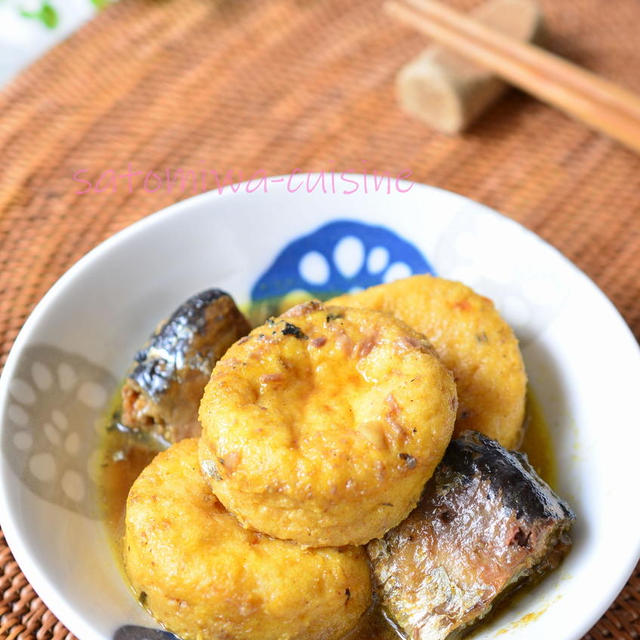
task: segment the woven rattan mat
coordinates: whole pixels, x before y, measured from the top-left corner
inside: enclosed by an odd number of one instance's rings
[[[426,44],[421,36],[387,22],[377,0],[121,0],[16,79],[0,96],[0,353],[3,361],[28,312],[62,272],[97,243],[139,218],[188,195],[145,180],[147,172],[215,170],[240,180],[256,173],[282,174],[295,170],[410,171],[413,179],[453,190],[487,204],[525,224],[555,245],[592,277],[618,307],[634,331],[640,337],[640,157],[528,97],[513,91],[463,138],[448,138],[430,131],[401,113],[394,102],[393,80],[396,70]],[[640,0],[544,0],[551,48],[590,68],[640,91],[640,52],[637,48]],[[0,638],[66,638],[71,636],[34,594],[0,536]],[[624,591],[588,637],[636,640],[640,637],[640,573],[638,569]],[[123,173],[130,168],[142,174],[113,187],[109,172]],[[92,193],[77,194],[88,186],[72,180],[75,171],[92,184]],[[457,0],[466,9],[474,0]]]

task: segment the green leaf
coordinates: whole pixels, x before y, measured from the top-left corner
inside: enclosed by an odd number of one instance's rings
[[[110,0],[90,0],[91,4],[92,4],[99,10],[100,10],[106,7],[110,2]]]
[[[41,20],[48,28],[52,29],[57,26],[59,21],[59,17],[56,9],[45,0],[42,6],[41,11]]]
[[[57,11],[47,0],[43,0],[38,11],[28,11],[22,8],[20,12],[23,17],[39,20],[43,25],[50,29],[54,29],[59,23],[59,16]]]

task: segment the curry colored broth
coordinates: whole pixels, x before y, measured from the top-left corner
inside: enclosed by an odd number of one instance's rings
[[[100,488],[104,519],[118,564],[122,568],[122,542],[124,531],[124,520],[126,500],[130,487],[143,469],[153,458],[157,452],[133,439],[130,435],[113,428],[118,406],[114,404],[105,425],[105,434],[102,445]],[[521,450],[527,454],[532,465],[543,479],[553,487],[556,479],[556,469],[550,432],[540,407],[533,395],[529,391],[527,398],[526,430]],[[345,640],[397,640],[398,634],[383,616],[380,607],[373,606],[362,619],[357,627],[346,636]]]
[[[526,411],[524,437],[519,450],[527,454],[529,461],[538,474],[554,491],[557,486],[557,469],[550,429],[547,424],[541,407],[534,394],[529,389],[526,400]]]

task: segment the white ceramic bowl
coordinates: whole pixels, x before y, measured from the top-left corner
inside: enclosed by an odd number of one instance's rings
[[[98,439],[96,426],[132,357],[156,323],[190,295],[214,285],[227,290],[242,304],[255,295],[271,295],[302,287],[318,292],[331,288],[351,289],[429,269],[444,277],[461,280],[492,298],[520,337],[531,384],[551,428],[559,469],[559,491],[576,509],[575,546],[561,568],[483,629],[477,638],[530,639],[578,640],[598,619],[622,588],[640,556],[640,529],[636,475],[640,445],[640,426],[636,404],[640,374],[639,346],[615,309],[591,281],[546,243],[517,224],[465,198],[427,186],[392,182],[376,192],[370,176],[366,194],[363,175],[331,186],[293,190],[305,177],[270,179],[254,191],[255,184],[198,195],[143,220],[105,242],[69,270],[45,296],[25,324],[8,359],[0,384],[0,511],[4,532],[22,570],[47,605],[82,640],[161,638],[162,632],[142,632],[126,625],[157,627],[132,598],[109,549],[105,529],[97,514],[94,482],[89,472]],[[528,613],[541,613],[524,624],[519,621]]]

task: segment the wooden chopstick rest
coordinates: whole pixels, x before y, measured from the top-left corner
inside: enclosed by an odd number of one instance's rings
[[[464,129],[503,94],[508,85],[493,73],[438,45],[432,45],[401,69],[397,77],[396,87],[399,101],[404,110],[444,133],[455,134]],[[543,18],[541,9],[535,0],[490,0],[470,13],[474,18],[488,26],[522,41],[539,42],[543,29]]]

